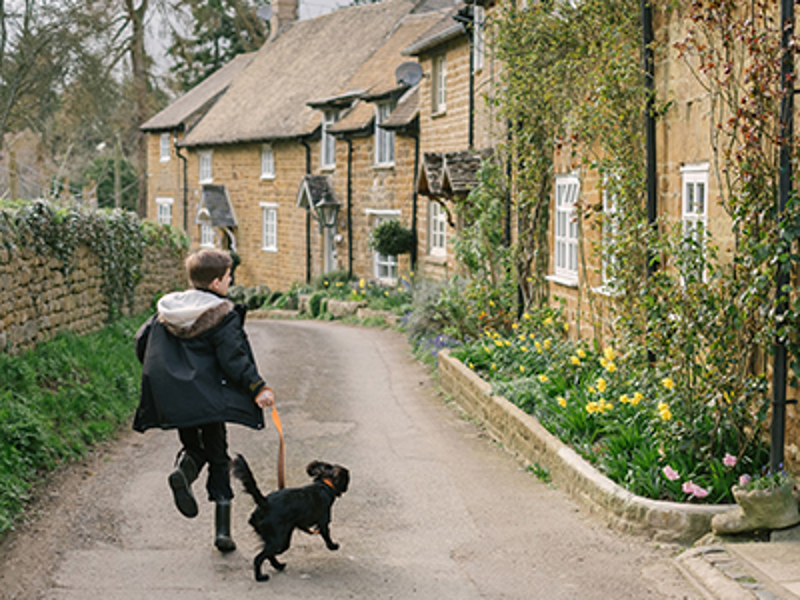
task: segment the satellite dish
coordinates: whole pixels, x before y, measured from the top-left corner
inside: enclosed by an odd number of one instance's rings
[[[267,6],[262,6],[257,9],[256,16],[261,20],[267,22],[271,20],[273,13],[272,7],[269,5],[265,5]]]
[[[412,87],[420,82],[422,75],[422,69],[419,63],[410,61],[402,64],[395,71],[396,80],[399,85],[405,85]]]

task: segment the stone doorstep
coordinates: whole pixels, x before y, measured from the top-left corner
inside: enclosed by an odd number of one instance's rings
[[[733,509],[736,505],[692,505],[647,499],[633,494],[607,478],[569,447],[547,431],[537,420],[503,397],[492,395],[490,385],[444,350],[439,355],[439,384],[444,393],[452,397],[464,411],[483,425],[494,439],[529,464],[538,464],[549,469],[554,483],[615,529],[630,533],[645,535],[659,541],[690,544],[711,531],[711,520],[714,515]]]

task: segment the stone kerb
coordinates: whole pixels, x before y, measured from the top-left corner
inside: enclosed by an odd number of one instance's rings
[[[729,510],[736,505],[693,505],[647,499],[631,493],[604,476],[569,447],[547,431],[536,418],[526,413],[506,399],[491,393],[491,385],[483,380],[445,350],[439,354],[439,382],[442,390],[473,418],[485,426],[491,436],[524,461],[538,464],[549,469],[553,482],[581,504],[590,513],[600,518],[617,530],[646,536],[663,542],[692,543],[710,531],[712,516]]]

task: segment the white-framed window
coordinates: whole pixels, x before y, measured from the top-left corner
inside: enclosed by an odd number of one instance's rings
[[[199,184],[207,184],[213,182],[212,159],[212,150],[206,150],[198,152],[199,160]]]
[[[173,198],[162,197],[158,197],[155,199],[157,207],[157,222],[163,225],[172,225],[172,216]]]
[[[707,209],[708,204],[707,199],[709,175],[709,163],[704,163],[688,165],[681,168],[682,182],[682,220],[685,249],[684,264],[682,270],[684,282],[691,277],[702,281],[706,277],[705,266],[705,256],[708,220]]]
[[[439,54],[433,58],[432,89],[432,108],[434,114],[445,112],[446,108],[446,87],[447,73],[446,54]]]
[[[162,133],[160,137],[160,162],[167,162],[170,160],[171,152],[170,133]]]
[[[374,275],[377,281],[393,284],[397,281],[398,275],[398,257],[395,255],[384,255],[374,252]],[[393,219],[397,219],[400,215],[400,211],[391,210],[377,211],[373,211],[367,210],[368,214],[374,215],[373,227],[377,227],[384,222]]]
[[[216,247],[216,233],[214,227],[208,224],[201,223],[200,228],[200,246],[205,247],[211,248]]]
[[[261,149],[261,179],[275,179],[275,165],[273,148],[271,144],[264,144]]]
[[[322,127],[321,150],[321,168],[334,168],[336,161],[335,150],[336,152],[336,141],[334,136],[328,133],[328,128],[335,123],[338,117],[337,111],[331,110],[325,110],[323,114]]]
[[[446,240],[447,214],[443,207],[436,201],[429,201],[429,254],[435,256],[446,256]]]
[[[395,133],[384,129],[380,126],[389,116],[395,107],[395,102],[384,102],[376,104],[375,132],[375,163],[378,165],[394,164],[395,137]]]
[[[262,251],[277,252],[278,248],[277,233],[277,227],[278,203],[259,203],[262,210]]]
[[[615,182],[619,179],[612,176],[608,176],[602,194],[603,207],[602,228],[602,283],[604,290],[610,292],[615,289],[615,279],[613,273],[617,265],[617,259],[613,247],[619,231],[619,216],[615,191],[608,184],[610,180]]]
[[[482,70],[484,64],[485,48],[484,42],[485,26],[485,16],[484,7],[473,5],[473,38],[472,42],[473,58],[473,73]]]
[[[577,175],[556,175],[555,191],[555,276],[565,281],[578,282],[578,226],[575,205],[578,197],[580,183]]]

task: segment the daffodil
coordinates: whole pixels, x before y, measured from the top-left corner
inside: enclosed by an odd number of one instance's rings
[[[568,332],[570,328],[569,322],[568,324],[566,321],[563,325],[563,328],[565,332]]]
[[[542,345],[537,341],[536,340],[535,345],[537,353],[542,353]]]
[[[634,395],[631,400],[631,404],[636,407],[644,398],[644,397],[641,393],[637,391]]]
[[[492,362],[494,363],[491,363],[491,367],[490,365],[491,370],[496,370],[497,368],[496,363]]]
[[[580,358],[577,356],[572,356],[570,359],[571,364],[576,365],[580,365],[581,363]]]
[[[543,325],[547,327],[551,326],[553,322],[553,320],[550,316],[543,321]]]
[[[503,341],[496,339],[494,341],[495,346],[499,347],[503,347],[504,346]]]
[[[622,394],[619,399],[620,403],[625,404],[629,403],[631,401],[630,397],[626,394]]]
[[[526,312],[521,317],[525,320],[530,320],[531,318],[530,314]]]
[[[612,347],[609,346],[604,349],[603,354],[606,359],[606,360],[610,362],[615,360],[616,356],[615,352]]]
[[[524,373],[525,371],[525,367],[524,365],[520,365],[519,367],[520,373]]]
[[[604,393],[606,391],[607,387],[607,383],[605,379],[601,378],[599,378],[596,383],[597,388],[600,393]]]
[[[582,349],[578,349],[576,352],[577,356],[582,359],[585,359],[586,357],[586,352]]]
[[[523,353],[527,353],[529,349],[528,348],[528,347],[523,345],[523,346],[520,347],[520,349]]]
[[[565,408],[567,406],[567,402],[565,398],[563,397],[558,397],[557,399],[557,403],[563,408]]]
[[[548,339],[544,341],[544,346],[545,350],[549,350],[551,348],[552,342]]]
[[[612,373],[618,370],[615,363],[613,362],[608,362],[605,366],[605,368],[608,372]]]
[[[667,377],[662,379],[661,383],[665,389],[670,390],[674,389],[674,382],[672,378],[671,377]]]
[[[549,379],[546,374],[541,374],[537,376],[538,380],[542,383],[546,383]]]

